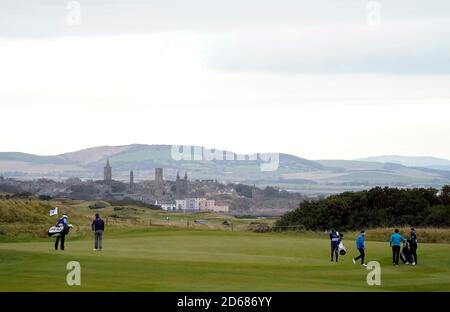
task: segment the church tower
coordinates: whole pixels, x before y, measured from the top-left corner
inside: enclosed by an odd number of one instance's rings
[[[134,173],[132,169],[130,172],[130,177],[129,188],[132,189],[133,189],[134,185]]]
[[[108,183],[109,184],[112,180],[112,167],[110,165],[109,159],[108,159],[105,167],[104,168],[104,182]]]
[[[155,168],[155,183],[157,187],[162,188],[164,185],[163,172],[163,168]]]
[[[186,199],[184,198],[188,195],[187,178],[188,180],[187,173],[185,173],[184,179],[181,179],[178,172],[177,171],[176,186],[176,199]]]
[[[188,195],[188,179],[187,172],[185,172],[183,183],[183,191],[186,196]]]
[[[177,170],[176,183],[176,199],[183,199],[182,196],[182,187],[181,182],[182,184],[179,173]]]

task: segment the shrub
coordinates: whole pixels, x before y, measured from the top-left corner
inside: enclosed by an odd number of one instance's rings
[[[100,209],[105,208],[109,205],[107,204],[108,203],[102,202],[98,201],[100,202],[96,202],[93,204],[89,205],[89,208],[92,209]]]
[[[248,227],[248,230],[254,232],[262,233],[264,232],[268,232],[271,230],[269,225],[265,223],[263,223],[251,222]]]

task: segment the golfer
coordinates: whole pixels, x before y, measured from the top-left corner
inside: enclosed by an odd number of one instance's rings
[[[335,256],[336,262],[338,262],[338,249],[340,241],[340,237],[339,232],[338,232],[334,229],[333,228],[329,235],[331,243],[331,262],[333,262],[334,258],[334,254]]]
[[[365,253],[365,232],[363,229],[358,236],[356,240],[356,247],[358,250],[360,254],[358,257],[352,259],[354,265],[355,265],[357,260],[361,259],[361,265],[366,266],[368,266],[364,263]]]
[[[65,235],[68,234],[69,230],[68,217],[66,214],[63,214],[63,216],[57,220],[56,226],[63,226],[63,231],[59,234],[61,235],[57,236],[54,247],[55,247],[55,250],[58,250],[58,246],[60,241],[60,250],[62,250],[62,252],[65,248]]]
[[[398,266],[399,265],[400,247],[402,242],[405,241],[405,238],[400,234],[398,229],[395,229],[394,233],[391,235],[390,240],[390,246],[392,247],[393,257],[393,264],[394,266]]]
[[[413,260],[412,265],[416,265],[417,263],[417,236],[414,227],[411,227],[409,243],[410,245],[410,249],[412,260]]]
[[[102,249],[102,240],[104,228],[104,222],[100,217],[99,213],[95,213],[95,218],[93,221],[91,226],[93,231],[94,231],[94,251],[101,251]]]

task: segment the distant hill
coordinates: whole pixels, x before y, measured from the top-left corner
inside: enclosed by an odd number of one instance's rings
[[[428,156],[424,157],[403,156],[392,155],[388,156],[377,156],[360,159],[357,160],[362,161],[370,162],[387,163],[394,163],[399,164],[410,167],[420,167],[437,169],[444,170],[450,170],[450,160]]]
[[[178,160],[174,159],[170,145],[150,145],[134,144],[121,146],[104,146],[85,149],[79,151],[52,156],[43,156],[21,153],[0,153],[0,174],[13,177],[37,178],[41,177],[61,179],[75,176],[90,179],[103,179],[103,168],[108,158],[113,168],[113,179],[127,180],[130,170],[134,171],[135,180],[149,180],[154,178],[154,168],[163,167],[165,179],[174,180],[178,170],[183,176],[186,171],[190,179],[216,179],[222,182],[237,182],[260,185],[276,185],[289,189],[309,189],[313,184],[316,189],[330,188],[341,186],[345,189],[354,189],[348,186],[355,187],[381,185],[418,186],[437,186],[450,183],[450,170],[446,171],[436,167],[428,166],[421,168],[416,166],[423,163],[414,162],[412,167],[397,163],[390,157],[387,162],[363,160],[322,160],[314,161],[287,154],[279,154],[279,164],[276,171],[261,171],[262,160],[208,160],[194,158],[192,153],[188,160]],[[430,165],[445,165],[444,162],[435,162]],[[222,151],[222,155],[233,153]],[[202,146],[196,148],[202,151]]]

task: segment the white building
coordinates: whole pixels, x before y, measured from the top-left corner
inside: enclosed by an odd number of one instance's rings
[[[229,206],[227,205],[215,205],[212,209],[208,209],[211,211],[224,213],[228,213],[229,211]]]
[[[173,211],[177,210],[177,208],[176,204],[162,204],[160,205],[163,210],[168,211]]]
[[[176,200],[176,210],[185,210],[186,208],[186,200]]]
[[[192,211],[199,210],[199,203],[198,199],[194,198],[188,198],[186,199],[185,200],[185,209],[188,210]]]
[[[175,209],[177,210],[200,211],[208,211],[228,213],[229,211],[229,207],[223,204],[219,205],[216,205],[215,200],[208,200],[205,198],[187,198],[183,200],[176,200]]]
[[[206,203],[207,209],[208,210],[213,210],[215,206],[215,201],[213,200],[207,200],[207,205]]]

